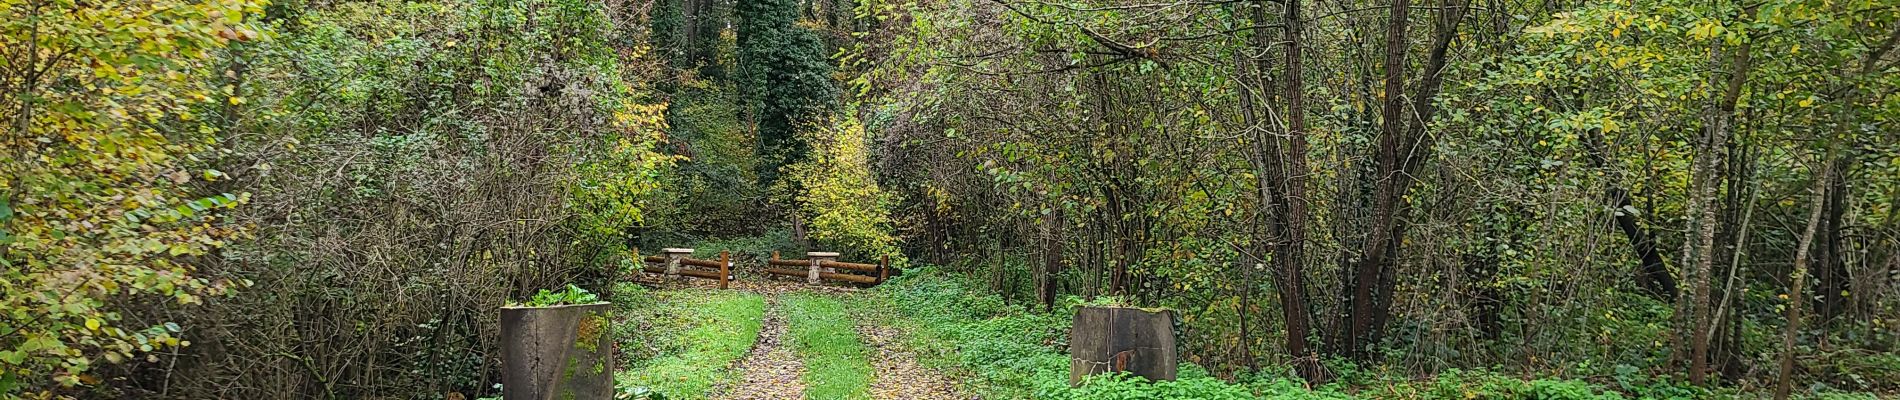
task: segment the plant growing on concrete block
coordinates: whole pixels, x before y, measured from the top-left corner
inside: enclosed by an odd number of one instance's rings
[[[511,302],[510,307],[543,307],[565,305],[579,305],[600,303],[598,295],[571,284],[565,288],[557,291],[541,290],[527,302]]]
[[[501,336],[503,371],[503,398],[508,400],[525,399],[610,399],[614,394],[611,339],[608,330],[610,303],[599,301],[597,295],[570,284],[559,291],[541,290],[527,302],[513,303],[501,309]]]

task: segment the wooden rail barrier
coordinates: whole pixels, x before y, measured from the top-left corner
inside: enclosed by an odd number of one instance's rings
[[[662,250],[662,256],[649,256],[642,258],[643,264],[657,264],[661,266],[643,266],[642,271],[670,276],[681,276],[697,278],[718,280],[720,289],[728,288],[730,280],[734,278],[731,269],[731,260],[729,252],[722,251],[718,260],[693,259],[686,257],[692,253],[692,249],[684,249],[670,248]],[[715,270],[700,270],[683,268],[683,266],[692,266],[717,269]]]
[[[838,253],[808,252],[809,259],[802,260],[788,259],[781,259],[779,252],[775,252],[763,271],[769,274],[786,276],[805,277],[809,283],[815,284],[823,280],[843,281],[860,284],[873,285],[880,284],[889,278],[888,255],[878,264],[851,263],[834,261]],[[872,273],[872,275],[865,275],[836,272],[840,269],[861,272]],[[770,268],[771,266],[806,267],[802,269]]]

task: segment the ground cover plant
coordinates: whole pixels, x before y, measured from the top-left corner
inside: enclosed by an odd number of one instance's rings
[[[1744,393],[1700,389],[1678,381],[1657,381],[1627,366],[1608,379],[1571,379],[1514,375],[1482,370],[1452,370],[1426,378],[1352,369],[1348,363],[1335,366],[1339,378],[1327,385],[1313,386],[1301,381],[1290,369],[1227,379],[1215,377],[1198,365],[1183,363],[1178,381],[1157,383],[1126,375],[1104,375],[1089,379],[1078,387],[1070,387],[1065,337],[1073,307],[1097,303],[1071,299],[1053,313],[1003,302],[1000,296],[973,289],[968,279],[927,267],[873,291],[866,301],[888,311],[864,311],[864,317],[903,327],[911,337],[908,345],[919,349],[937,367],[969,378],[963,381],[971,391],[992,398],[1083,399],[1518,399],[1579,400],[1746,398]],[[1863,395],[1825,390],[1805,397],[1832,399],[1855,398]]]
[[[732,379],[731,365],[745,355],[759,335],[765,306],[764,298],[757,294],[703,290],[649,292],[625,284],[618,298],[628,302],[616,301],[615,332],[624,361],[622,369],[615,374],[616,385],[627,388],[642,388],[642,393],[657,393],[665,398],[680,399],[705,398],[716,385]]]

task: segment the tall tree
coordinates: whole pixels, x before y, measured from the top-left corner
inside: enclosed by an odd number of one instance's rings
[[[1452,0],[1435,9],[1434,34],[1416,92],[1406,95],[1407,54],[1409,49],[1410,0],[1394,0],[1390,5],[1385,40],[1383,103],[1380,114],[1381,123],[1376,152],[1375,190],[1369,234],[1358,254],[1348,283],[1349,307],[1345,316],[1347,329],[1338,349],[1355,358],[1364,358],[1367,347],[1378,342],[1389,314],[1394,285],[1392,261],[1403,243],[1409,206],[1405,197],[1417,180],[1416,175],[1433,153],[1434,140],[1426,131],[1432,122],[1450,48],[1465,13],[1465,6]]]
[[[799,25],[800,8],[797,0],[751,0],[738,2],[735,13],[740,22],[737,33],[739,66],[750,120],[757,132],[758,178],[763,187],[779,182],[779,169],[802,159],[810,147],[795,134],[836,107],[837,90],[829,75],[832,69],[822,41],[815,33]]]
[[[1283,4],[1285,25],[1282,31],[1285,49],[1278,91],[1282,104],[1267,104],[1274,91],[1263,61],[1251,56],[1241,56],[1235,69],[1241,73],[1239,98],[1252,146],[1248,160],[1258,172],[1254,176],[1265,228],[1256,230],[1255,240],[1274,266],[1273,280],[1281,303],[1280,311],[1286,330],[1283,347],[1285,354],[1293,361],[1298,375],[1310,381],[1323,380],[1316,355],[1309,349],[1311,315],[1303,270],[1305,234],[1307,222],[1307,142],[1304,110],[1303,25],[1300,1],[1290,0]],[[1253,55],[1269,54],[1271,37],[1266,30],[1266,10],[1270,3],[1263,1],[1253,5],[1250,23],[1255,27],[1244,47]],[[1273,128],[1275,116],[1284,117],[1284,130],[1278,132]]]
[[[1285,0],[1285,43],[1284,89],[1286,128],[1283,143],[1275,146],[1274,159],[1268,161],[1277,165],[1280,200],[1273,202],[1278,208],[1274,214],[1280,218],[1274,225],[1278,236],[1272,258],[1278,267],[1278,283],[1286,329],[1286,350],[1300,376],[1310,381],[1323,380],[1316,355],[1308,349],[1311,310],[1308,304],[1303,270],[1308,213],[1306,187],[1310,172],[1307,167],[1308,149],[1304,94],[1303,43],[1304,19],[1300,0]],[[1265,37],[1264,32],[1256,32],[1254,36]]]
[[[1811,247],[1823,214],[1825,200],[1834,169],[1833,151],[1831,149],[1824,158],[1825,165],[1821,166],[1811,189],[1812,205],[1805,227],[1799,238],[1794,259],[1793,283],[1787,295],[1787,321],[1780,350],[1779,363],[1779,372],[1775,394],[1776,400],[1785,400],[1790,396],[1794,366],[1793,355],[1795,340],[1801,324],[1803,305],[1809,301],[1804,300],[1802,291],[1809,268]]]
[[[1723,41],[1714,41],[1714,60],[1728,63],[1728,74],[1711,76],[1711,82],[1719,82],[1724,89],[1705,113],[1703,134],[1698,141],[1695,164],[1692,170],[1693,192],[1689,201],[1692,229],[1686,230],[1683,267],[1693,267],[1689,310],[1692,315],[1686,326],[1690,343],[1689,381],[1701,386],[1707,369],[1710,328],[1710,291],[1718,210],[1717,193],[1724,172],[1722,163],[1738,103],[1749,73],[1751,53],[1748,43],[1744,42],[1730,52],[1726,60],[1722,58]],[[1755,8],[1751,6],[1743,11],[1743,21],[1752,19]]]

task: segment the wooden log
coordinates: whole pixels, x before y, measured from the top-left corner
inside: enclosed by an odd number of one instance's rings
[[[866,284],[876,283],[876,277],[841,273],[825,273],[821,272],[818,276],[822,279],[828,279],[832,280]],[[763,271],[769,274],[798,277],[808,277],[809,271],[805,271],[782,269],[766,269]]]
[[[683,276],[706,279],[712,279],[719,280],[723,278],[723,275],[716,271],[691,270],[683,269],[678,271],[678,275]]]
[[[879,266],[874,264],[866,264],[831,261],[823,261],[819,264],[823,267],[829,268],[844,269],[863,272],[877,272]]]
[[[676,272],[679,276],[683,276],[707,279],[722,279],[721,277],[726,275],[719,272],[688,269],[683,269]],[[643,271],[651,273],[664,273],[667,271],[662,267],[646,267]]]
[[[611,338],[608,314],[611,309],[610,303],[541,307],[505,307],[500,310],[500,337],[502,368],[503,398],[507,400],[578,399],[610,399],[614,394]]]
[[[788,260],[774,259],[768,261],[768,265],[801,267],[810,265],[808,260]]]
[[[683,265],[687,265],[711,268],[719,268],[725,265],[723,262],[716,260],[703,260],[686,258],[688,259],[681,259],[680,263]]]
[[[825,279],[863,284],[871,284],[876,283],[876,277],[860,275],[841,273],[820,272],[819,277]]]
[[[1071,370],[1071,385],[1078,385],[1087,375],[1123,371],[1155,381],[1171,381],[1177,378],[1178,359],[1172,311],[1164,310],[1153,311],[1136,308],[1112,307],[1083,307],[1074,316],[1070,342]]]

